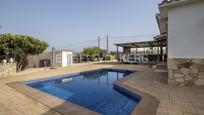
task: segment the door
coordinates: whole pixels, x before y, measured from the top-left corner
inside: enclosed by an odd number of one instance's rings
[[[70,66],[72,62],[72,55],[71,54],[67,54],[67,66]]]

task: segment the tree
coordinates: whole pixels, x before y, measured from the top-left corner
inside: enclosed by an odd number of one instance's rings
[[[92,59],[97,56],[99,57],[99,55],[103,50],[95,46],[93,47],[88,47],[83,49],[83,54],[87,55],[86,56],[91,58]]]
[[[99,57],[100,57],[104,58],[107,53],[107,50],[103,49],[100,51]]]
[[[18,45],[14,43],[15,37],[15,36],[9,33],[5,33],[7,34],[1,34],[0,37],[0,49],[3,54],[7,56],[15,54],[15,53],[17,49],[15,45]]]
[[[31,36],[25,35],[14,35],[9,33],[5,33],[0,35],[0,52],[7,56],[8,57],[12,57],[16,60],[17,64],[17,71],[21,71],[26,59],[28,55],[36,55],[42,53],[48,46],[48,44],[44,41],[42,41]]]

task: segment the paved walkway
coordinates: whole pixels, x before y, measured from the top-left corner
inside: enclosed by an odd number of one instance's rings
[[[137,77],[131,78],[128,82],[127,80],[126,84],[139,90],[154,96],[158,98],[160,102],[157,112],[157,115],[204,115],[204,87],[195,86],[191,87],[182,87],[170,86],[166,84],[167,74],[165,73],[161,73],[153,72],[152,70],[148,70],[144,72],[138,72],[138,73]]]
[[[155,72],[147,66],[132,65],[102,64],[91,64],[89,65],[83,65],[64,68],[54,70],[50,70],[44,71],[44,69],[38,69],[36,72],[36,69],[27,71],[25,72],[19,73],[12,77],[3,79],[0,79],[0,115],[60,115],[56,111],[52,110],[46,106],[45,106],[34,100],[16,91],[8,86],[7,83],[11,82],[32,80],[61,74],[72,73],[87,70],[110,67],[117,68],[126,68],[133,69],[138,71],[135,76],[125,83],[130,86],[139,90],[143,91],[156,97],[160,100],[160,104],[157,113],[159,115],[204,115],[204,87],[200,87],[196,86],[192,87],[180,87],[168,86],[166,83],[166,79],[167,73],[159,73]]]

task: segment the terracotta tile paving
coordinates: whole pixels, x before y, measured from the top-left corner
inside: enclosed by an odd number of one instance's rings
[[[159,99],[160,103],[157,111],[157,115],[204,115],[204,87],[199,86],[187,87],[183,87],[169,86],[166,82],[167,78],[167,73],[161,73],[155,72],[147,66],[134,65],[130,65],[102,64],[91,64],[89,65],[83,65],[57,69],[44,71],[44,69],[39,69],[29,70],[29,72],[25,72],[19,73],[13,76],[8,78],[0,79],[0,115],[58,115],[60,114],[46,106],[18,92],[7,85],[7,83],[19,81],[25,81],[43,78],[56,75],[60,75],[68,73],[72,73],[87,70],[110,67],[117,68],[126,68],[133,69],[139,71],[135,75],[135,77],[133,77],[129,80],[124,83],[131,87],[151,95]]]

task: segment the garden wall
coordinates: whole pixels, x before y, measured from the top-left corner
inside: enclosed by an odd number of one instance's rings
[[[9,63],[3,64],[5,63],[0,63],[0,78],[3,78],[8,77],[13,74],[16,73],[16,63]]]

